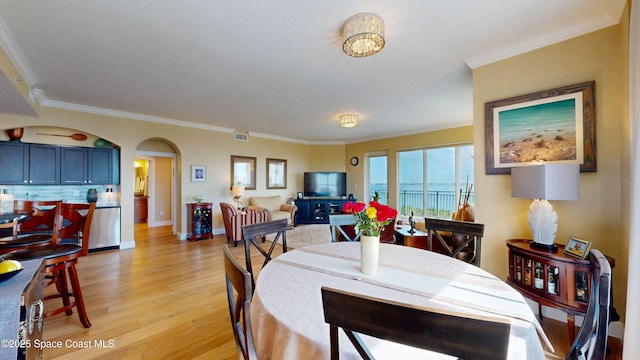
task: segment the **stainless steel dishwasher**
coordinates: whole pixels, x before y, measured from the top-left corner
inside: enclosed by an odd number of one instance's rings
[[[94,211],[90,234],[89,245],[89,251],[95,251],[100,250],[115,249],[119,248],[121,240],[121,217],[120,206],[99,206]]]

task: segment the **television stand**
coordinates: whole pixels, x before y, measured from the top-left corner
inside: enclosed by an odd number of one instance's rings
[[[314,198],[295,199],[295,202],[298,209],[296,214],[295,225],[302,224],[329,224],[329,215],[341,213],[343,205],[348,202],[356,202],[357,199],[338,198],[326,197],[318,197]]]

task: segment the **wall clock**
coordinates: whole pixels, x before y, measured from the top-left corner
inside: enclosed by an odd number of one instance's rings
[[[350,162],[352,166],[357,166],[359,162],[359,161],[358,157],[355,156],[350,159]]]

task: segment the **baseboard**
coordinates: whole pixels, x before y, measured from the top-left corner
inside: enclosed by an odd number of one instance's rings
[[[553,308],[542,305],[542,313],[543,317],[552,319],[560,322],[567,323],[567,314],[563,311]],[[609,336],[617,338],[622,341],[624,334],[624,325],[621,321],[616,321],[609,324]],[[526,298],[525,299],[535,314],[538,315],[538,304],[534,301],[530,299]],[[584,317],[579,315],[575,317],[575,325],[579,327],[580,325],[581,327]]]
[[[120,243],[120,249],[126,249],[135,248],[135,241],[124,241]]]
[[[620,321],[614,321],[609,324],[609,330],[608,328],[609,336],[617,338],[623,341],[624,335],[624,324]]]
[[[165,221],[155,221],[157,222],[148,223],[148,227],[153,227],[168,226],[173,225],[173,221],[172,220],[169,220]]]

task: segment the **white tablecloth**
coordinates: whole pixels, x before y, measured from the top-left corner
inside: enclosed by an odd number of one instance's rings
[[[360,244],[346,242],[316,245],[288,252],[272,260],[260,273],[251,307],[251,315],[254,337],[258,354],[261,359],[330,359],[329,326],[324,321],[320,288],[326,286],[380,298],[439,309],[507,318],[511,323],[511,332],[508,359],[544,359],[544,352],[538,335],[547,340],[535,316],[521,295],[499,279],[484,270],[446,256],[423,250],[388,244],[381,244],[380,255],[380,267],[375,275],[365,275],[359,271]],[[364,336],[363,337],[375,356],[381,359],[439,359],[448,357]],[[360,359],[360,357],[341,331],[341,359]]]

